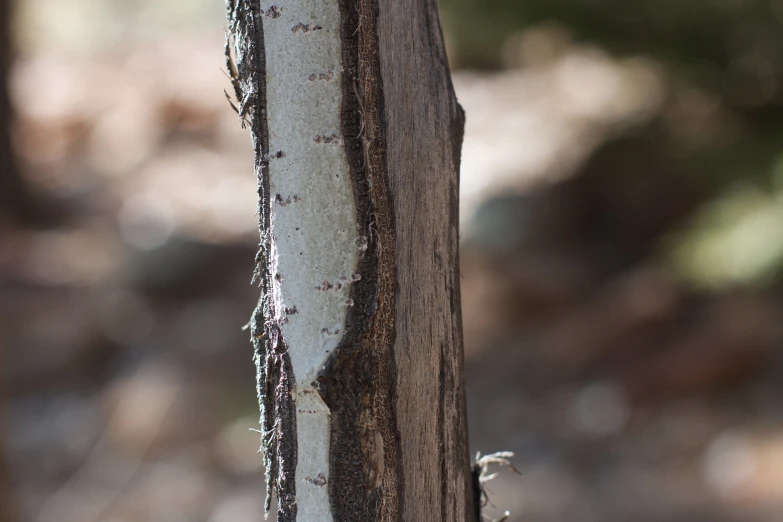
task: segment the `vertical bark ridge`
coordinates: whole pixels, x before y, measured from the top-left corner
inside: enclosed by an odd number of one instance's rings
[[[436,0],[397,0],[393,2],[378,2],[378,42],[385,109],[386,153],[395,227],[395,253],[399,291],[395,296],[397,320],[394,352],[396,361],[397,423],[400,434],[404,484],[404,507],[402,521],[476,521],[470,476],[463,373],[463,354],[459,290],[458,173],[464,116],[453,90],[439,22]]]
[[[266,470],[266,488],[265,511],[269,512],[273,491],[278,499],[278,522],[292,522],[296,520],[296,502],[295,475],[297,451],[296,438],[289,435],[296,432],[295,406],[292,392],[295,382],[288,350],[282,334],[274,278],[274,257],[271,224],[271,217],[269,136],[266,109],[266,62],[263,23],[264,12],[256,0],[227,0],[227,14],[229,23],[226,52],[228,72],[233,84],[240,118],[244,125],[249,122],[254,149],[254,170],[257,180],[260,241],[253,281],[258,281],[261,291],[259,303],[251,318],[250,327],[257,373],[256,377],[262,439],[261,450]]]

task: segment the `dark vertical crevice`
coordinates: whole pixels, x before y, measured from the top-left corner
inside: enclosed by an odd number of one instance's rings
[[[402,520],[402,468],[399,435],[396,424],[396,371],[393,351],[396,331],[395,298],[396,275],[394,218],[387,169],[384,111],[377,33],[377,0],[339,0],[343,67],[341,123],[353,187],[358,227],[356,240],[368,246],[361,255],[357,269],[361,279],[352,285],[350,298],[355,302],[346,319],[346,334],[318,377],[319,392],[331,411],[329,496],[334,520],[365,522]]]
[[[243,0],[227,0],[227,11],[229,26],[226,52],[228,72],[232,80],[237,104],[236,108],[243,125],[249,124],[252,136],[255,156],[254,169],[257,179],[260,244],[254,278],[259,284],[261,292],[259,303],[251,319],[250,327],[257,373],[257,389],[261,418],[262,450],[266,472],[266,492],[265,510],[270,510],[272,492],[278,499],[277,522],[294,522],[297,514],[295,476],[297,457],[296,423],[294,397],[295,381],[293,370],[275,304],[277,299],[272,271],[274,234],[271,228],[268,116],[266,110],[266,60],[263,25],[263,13],[258,2]]]

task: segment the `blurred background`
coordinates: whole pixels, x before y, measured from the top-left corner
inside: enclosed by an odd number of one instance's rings
[[[783,92],[783,0],[442,0],[442,16],[457,94],[467,113],[461,192],[462,278],[470,433],[473,452],[513,451],[521,477],[507,472],[488,485],[490,517],[510,509],[512,522],[783,521]],[[0,110],[0,522],[257,522],[262,515],[262,470],[257,448],[254,372],[245,325],[258,296],[250,281],[257,238],[250,140],[223,97],[223,3],[219,0],[17,0],[0,0],[1,79]]]

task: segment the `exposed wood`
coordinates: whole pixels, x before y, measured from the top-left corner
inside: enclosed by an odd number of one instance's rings
[[[463,353],[458,258],[458,172],[464,120],[452,87],[435,0],[396,0],[392,2],[379,1],[379,39],[381,70],[387,121],[387,156],[397,235],[395,254],[397,261],[397,337],[394,348],[397,365],[397,416],[402,445],[402,456],[405,481],[403,521],[452,521],[475,520],[470,482],[463,370]]]
[[[255,143],[261,237],[258,274],[262,295],[250,326],[256,354],[263,449],[269,490],[277,494],[279,521],[477,521],[466,434],[458,264],[458,170],[464,117],[452,90],[435,1],[291,0],[268,4],[229,0],[229,65],[239,117],[249,124]]]

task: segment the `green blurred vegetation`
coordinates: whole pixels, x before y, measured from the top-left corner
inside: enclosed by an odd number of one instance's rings
[[[783,272],[783,110],[783,0],[440,0],[453,67],[490,70],[529,65],[514,60],[524,35],[543,28],[571,45],[594,46],[615,57],[642,56],[662,65],[667,85],[667,101],[660,113],[641,130],[650,140],[675,152],[680,162],[710,196],[682,224],[659,239],[659,255],[685,279],[697,286],[718,287],[729,285],[769,285],[778,283]]]
[[[650,54],[690,71],[708,64],[726,68],[738,57],[750,52],[763,54],[772,61],[780,55],[783,45],[783,2],[776,0],[440,0],[444,22],[456,38],[455,57],[461,66],[473,68],[496,68],[502,65],[502,48],[507,39],[516,32],[549,21],[556,21],[567,27],[578,40],[591,42],[615,53]]]

